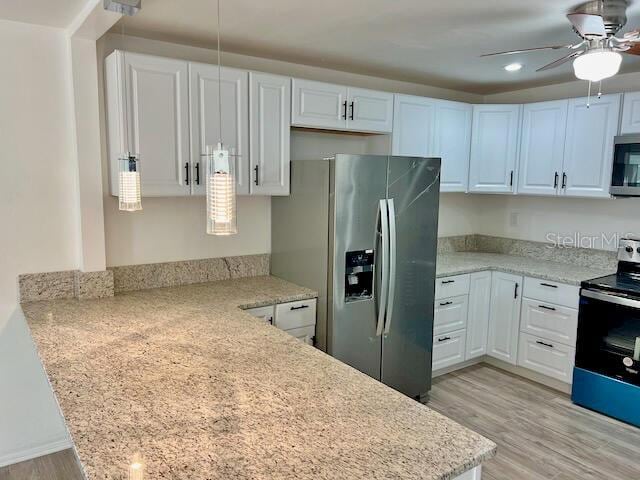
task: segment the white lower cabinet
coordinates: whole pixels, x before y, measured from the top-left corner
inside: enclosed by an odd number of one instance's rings
[[[470,274],[470,280],[468,305],[467,334],[465,360],[470,360],[486,354],[490,314],[491,296],[491,289],[492,275],[490,271],[478,272]]]
[[[459,476],[454,478],[453,480],[481,480],[481,466],[478,466],[470,470]]]
[[[313,345],[315,336],[316,316],[316,299],[310,299],[308,300],[298,301],[244,310],[248,313],[269,323],[308,344]]]
[[[544,338],[531,335],[522,332],[520,335],[518,361],[518,365],[556,379],[566,383],[571,383],[574,364],[575,353],[575,349],[570,347]]]
[[[434,328],[434,335],[438,335],[457,330],[466,328],[467,324],[467,319],[468,295],[461,296],[437,300],[435,303]]]
[[[433,347],[432,370],[436,371],[443,368],[455,365],[464,361],[465,357],[466,329],[454,332],[434,336],[433,341]]]
[[[488,355],[508,363],[515,365],[517,361],[518,335],[519,331],[522,281],[522,277],[501,272],[493,272],[492,277],[491,300],[491,312],[488,335],[487,350]]]
[[[569,346],[575,346],[578,318],[578,310],[548,303],[532,299],[524,298],[523,300],[521,318],[521,331],[525,333],[544,338],[555,342],[559,342]]]

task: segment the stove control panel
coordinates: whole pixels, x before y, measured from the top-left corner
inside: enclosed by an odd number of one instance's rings
[[[623,262],[640,263],[640,240],[624,238],[619,241],[620,242],[618,250],[618,260]]]

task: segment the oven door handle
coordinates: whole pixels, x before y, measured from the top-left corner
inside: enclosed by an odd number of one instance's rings
[[[640,301],[636,300],[613,295],[599,291],[593,290],[582,289],[581,294],[582,296],[606,302],[629,307],[636,308],[640,309]]]

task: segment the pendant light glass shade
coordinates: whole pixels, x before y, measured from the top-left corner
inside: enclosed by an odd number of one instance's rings
[[[577,57],[573,62],[574,71],[577,78],[584,80],[588,80],[592,82],[598,82],[602,80],[613,76],[617,74],[619,70],[622,61],[622,57],[620,53],[605,49],[601,49],[585,53]]]
[[[119,158],[119,210],[124,211],[135,211],[142,210],[141,199],[141,191],[139,165],[139,159],[134,155],[128,153]]]
[[[231,235],[237,233],[236,201],[236,182],[234,154],[223,148],[222,144],[218,143],[217,147],[207,146],[206,180],[207,200],[207,233],[211,235]]]

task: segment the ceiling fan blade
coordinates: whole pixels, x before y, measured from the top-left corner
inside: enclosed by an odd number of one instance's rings
[[[579,13],[573,13],[566,16],[580,36],[584,38],[590,38],[597,37],[602,38],[606,37],[605,25],[602,17],[598,15]]]
[[[635,43],[628,48],[630,49],[625,50],[623,53],[634,55],[640,55],[640,43]]]
[[[524,49],[508,51],[484,54],[479,57],[484,57],[505,55],[509,55],[521,53],[526,53],[538,51],[551,50],[556,50],[568,48],[572,48],[574,45],[559,45],[555,46],[551,46],[539,47]]]
[[[577,51],[573,52],[566,56],[556,60],[548,64],[541,67],[536,70],[538,72],[548,70],[554,68],[563,64],[581,55],[585,51]]]

